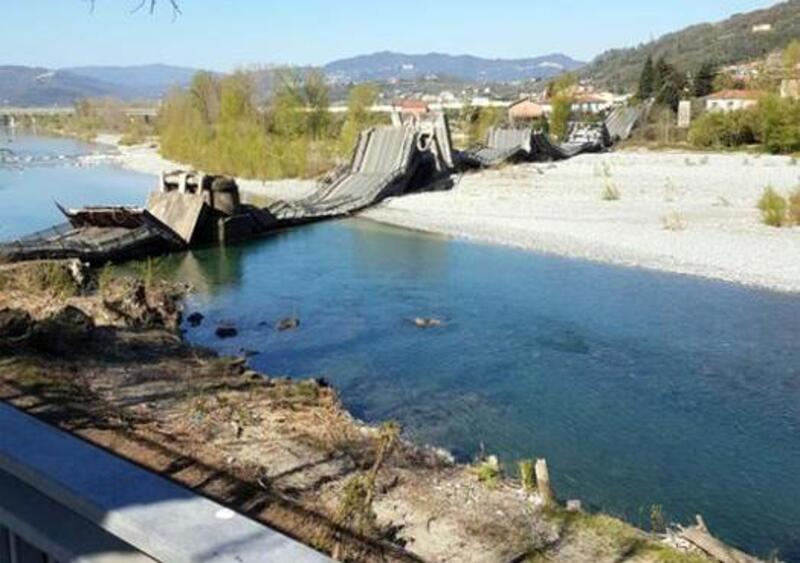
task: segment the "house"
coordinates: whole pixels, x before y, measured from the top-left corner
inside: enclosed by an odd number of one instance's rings
[[[511,104],[508,111],[508,117],[511,122],[516,122],[529,121],[543,117],[545,114],[545,110],[541,104],[533,101],[529,98],[523,98]]]
[[[596,114],[606,110],[612,106],[612,103],[606,97],[595,94],[585,94],[576,97],[572,105],[572,109],[574,112]]]
[[[746,109],[754,106],[758,104],[759,99],[763,94],[763,92],[751,90],[725,90],[709,95],[706,99],[706,111],[717,111],[728,112]]]
[[[393,105],[395,110],[404,114],[411,114],[417,116],[425,115],[430,112],[430,108],[426,102],[418,100],[403,99],[395,102]]]

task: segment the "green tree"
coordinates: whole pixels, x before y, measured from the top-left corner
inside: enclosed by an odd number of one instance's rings
[[[368,127],[372,124],[373,120],[370,109],[376,102],[378,98],[378,88],[371,84],[362,84],[352,87],[348,96],[347,110],[347,114],[340,138],[340,151],[347,155],[354,147],[361,131]]]
[[[682,97],[685,84],[685,78],[674,66],[670,64],[663,58],[657,61],[655,66],[654,89],[654,95],[657,103],[668,106],[674,111],[677,111],[679,103]]]
[[[800,63],[800,40],[794,39],[789,44],[783,52],[783,63],[787,71],[796,71]]]
[[[699,68],[693,82],[693,95],[696,97],[704,97],[710,95],[714,90],[714,84],[717,74],[716,67],[712,61],[706,61]]]
[[[552,113],[549,122],[549,132],[558,140],[564,140],[568,131],[569,123],[571,117],[573,100],[571,96],[561,93],[552,98]]]
[[[319,139],[328,135],[331,121],[329,109],[330,103],[330,93],[327,81],[324,74],[316,69],[307,75],[304,84],[304,97],[309,110],[308,121],[308,128],[311,135],[314,139]]]
[[[219,82],[213,74],[205,71],[199,71],[194,75],[189,88],[193,103],[201,114],[205,123],[209,126],[217,121],[219,117],[220,107],[220,86]]]
[[[655,70],[653,63],[652,56],[648,56],[647,60],[646,60],[640,77],[637,96],[641,100],[646,100],[652,97],[654,92]]]

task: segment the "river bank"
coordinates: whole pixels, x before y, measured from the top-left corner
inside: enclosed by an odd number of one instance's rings
[[[800,263],[782,258],[800,253],[798,228],[778,229],[762,225],[756,204],[768,184],[785,193],[800,185],[800,168],[794,158],[738,153],[700,155],[696,153],[635,151],[581,156],[568,161],[549,164],[527,164],[463,175],[451,191],[415,194],[393,199],[360,214],[365,218],[410,229],[575,258],[703,277],[779,291],[800,292]],[[313,181],[291,180],[272,182],[240,180],[241,190],[256,202],[273,199],[297,199],[307,195],[316,187]],[[151,175],[181,166],[159,157],[155,144],[121,148],[112,160],[122,167]],[[100,135],[97,142],[115,144],[118,138]]]
[[[251,371],[243,358],[223,358],[184,343],[178,332],[179,292],[170,285],[85,271],[65,263],[33,263],[0,267],[0,346],[3,350],[0,399],[182,483],[345,561],[620,561],[706,561],[704,557],[675,536],[652,536],[605,515],[589,515],[546,506],[540,491],[513,479],[515,468],[499,468],[489,457],[473,466],[454,464],[446,454],[405,441],[394,426],[370,427],[352,418],[341,406],[335,391],[321,380],[290,380]]]
[[[800,292],[800,263],[785,258],[800,253],[800,228],[773,228],[762,224],[757,204],[767,185],[785,194],[800,185],[800,169],[795,160],[786,157],[721,154],[698,155],[689,153],[640,151],[581,156],[568,161],[551,164],[530,164],[464,175],[452,191],[420,194],[394,199],[363,213],[364,217],[402,227],[582,259],[703,277],[780,291]]]

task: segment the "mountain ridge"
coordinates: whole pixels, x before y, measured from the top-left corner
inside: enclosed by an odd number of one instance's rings
[[[683,71],[696,71],[703,62],[710,61],[720,65],[736,64],[764,57],[773,51],[783,48],[793,39],[800,38],[800,0],[789,0],[766,8],[733,15],[721,21],[699,23],[666,34],[652,41],[634,47],[606,50],[580,71],[583,76],[590,77],[603,85],[619,90],[629,90],[635,87],[642,68],[648,56],[655,58],[664,57]],[[757,31],[758,26],[769,26],[768,30]]]
[[[564,71],[576,70],[586,64],[561,53],[553,53],[535,57],[511,59],[501,58],[487,58],[466,54],[454,55],[437,52],[421,54],[410,54],[391,51],[381,51],[373,53],[340,59],[324,65],[323,69],[334,82],[386,81],[396,79],[423,78],[430,75],[444,76],[477,82],[500,82],[550,78]]]

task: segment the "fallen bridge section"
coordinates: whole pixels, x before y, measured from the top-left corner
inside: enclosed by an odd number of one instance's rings
[[[453,168],[453,161],[449,129],[445,117],[441,114],[432,120],[422,121],[416,120],[396,125],[369,129],[361,134],[349,166],[336,176],[321,184],[315,192],[301,200],[275,202],[267,209],[280,224],[312,221],[351,214],[377,203],[386,198],[426,188],[447,177]]]
[[[511,128],[501,127],[489,129],[485,145],[459,154],[460,162],[463,166],[487,168],[506,163],[547,161],[568,159],[584,153],[601,152],[610,148],[617,142],[628,139],[635,128],[641,121],[649,109],[649,103],[636,106],[624,106],[614,109],[603,122],[595,123],[570,122],[565,141],[561,143],[555,143],[546,132],[528,127],[524,128]]]

